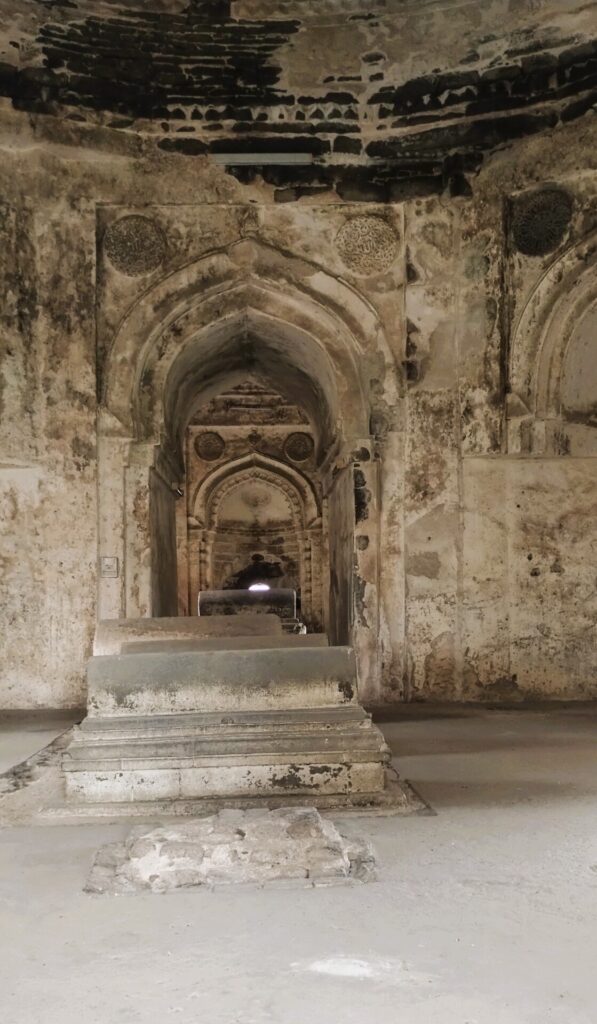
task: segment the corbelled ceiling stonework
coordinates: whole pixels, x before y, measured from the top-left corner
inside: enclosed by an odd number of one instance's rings
[[[161,0],[93,3],[88,0],[4,0],[0,5],[0,93],[28,114],[59,118],[80,129],[83,143],[86,125],[153,139],[160,149],[194,156],[218,154],[242,180],[250,180],[258,170],[284,200],[335,189],[341,198],[388,201],[450,189],[455,194],[468,193],[470,176],[480,167],[485,153],[516,139],[544,131],[583,115],[597,100],[597,29],[592,5],[495,0],[491,2],[419,2],[384,0],[316,3],[306,0],[282,3],[216,0]],[[244,156],[253,166],[238,166]]]

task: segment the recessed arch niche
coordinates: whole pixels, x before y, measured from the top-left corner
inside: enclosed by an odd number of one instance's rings
[[[311,489],[291,478],[289,460],[280,456],[268,483],[284,503],[295,491],[300,501],[290,501],[289,523],[300,548],[295,562],[304,608],[310,604],[312,620],[323,625],[334,643],[367,643],[367,676],[371,688],[374,684],[377,653],[377,541],[366,549],[367,583],[361,577],[358,583],[369,613],[355,617],[355,565],[365,557],[355,541],[353,461],[365,451],[371,501],[375,501],[377,468],[369,426],[375,395],[366,353],[374,349],[379,365],[395,366],[378,315],[368,301],[352,286],[319,267],[258,242],[245,240],[168,273],[143,293],[123,317],[103,361],[98,442],[100,454],[100,531],[113,536],[121,529],[124,572],[119,583],[100,582],[100,614],[128,616],[192,614],[196,607],[193,579],[216,570],[209,522],[201,520],[187,488],[188,436],[198,410],[227,390],[242,386],[248,375],[257,375],[301,411],[301,421],[292,427],[312,436],[313,452],[300,469],[312,474]],[[215,453],[213,469],[233,460],[226,445]],[[264,541],[253,552],[275,561],[277,551]],[[121,486],[120,526],[113,494]],[[230,512],[234,491],[217,507]],[[228,466],[227,474],[241,473],[241,468]],[[255,462],[252,474],[265,471]],[[371,518],[367,529],[376,537]],[[102,506],[102,494],[111,496]]]
[[[569,248],[547,268],[531,292],[514,327],[511,347],[510,370],[511,391],[508,438],[510,451],[555,454],[574,449],[583,454],[597,445],[593,432],[597,411],[591,398],[595,391],[594,337],[597,324],[597,232],[593,232]]]
[[[294,588],[299,596],[302,616],[310,629],[322,629],[324,597],[322,587],[326,573],[323,563],[324,551],[320,503],[309,481],[291,467],[256,454],[225,463],[208,475],[196,489],[191,501],[192,515],[189,520],[189,545],[193,553],[192,564],[198,567],[191,581],[191,605],[195,604],[200,589],[225,589],[250,580]]]

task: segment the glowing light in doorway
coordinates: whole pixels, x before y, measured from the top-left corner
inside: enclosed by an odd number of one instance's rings
[[[249,591],[269,591],[270,589],[269,585],[265,583],[255,583],[249,586]]]

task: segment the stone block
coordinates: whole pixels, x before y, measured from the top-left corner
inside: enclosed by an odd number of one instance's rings
[[[258,618],[247,613],[241,617],[225,615],[216,615],[201,617],[175,617],[124,619],[111,619],[100,621],[96,628],[93,651],[94,655],[106,655],[120,653],[123,644],[133,642],[169,641],[174,640],[202,640],[210,638],[230,638],[260,636],[282,636],[282,626],[280,620],[276,615],[260,614]]]
[[[352,649],[336,647],[221,652],[128,654],[92,658],[89,667],[89,714],[76,733],[63,761],[68,798],[93,804],[222,799],[239,799],[305,795],[346,798],[369,793],[372,799],[384,791],[384,768],[390,755],[381,734],[358,703],[356,692],[356,669]]]
[[[181,653],[202,651],[223,650],[231,651],[287,648],[328,647],[328,635],[321,633],[299,634],[285,634],[281,636],[271,636],[267,635],[197,639],[184,639],[136,641],[122,643],[120,654],[138,653]]]
[[[159,650],[92,657],[88,667],[88,716],[76,731],[63,761],[67,796],[71,801],[93,805],[183,805],[185,801],[247,801],[275,799],[321,800],[343,803],[383,800],[388,749],[381,734],[357,701],[355,653],[348,647],[310,646],[307,637],[297,637],[281,648],[277,636],[271,649],[180,650],[189,640],[163,640]]]
[[[344,647],[242,651],[209,651],[199,652],[113,655],[92,658],[88,665],[88,712],[90,716],[142,715],[205,711],[239,711],[332,706],[356,701],[356,669],[352,650]]]
[[[341,884],[356,880],[367,881],[375,878],[375,857],[370,844],[364,840],[344,837],[332,822],[321,817],[314,807],[271,810],[226,810],[214,815],[173,825],[134,828],[123,842],[109,844],[98,851],[84,891],[99,894],[121,894],[143,892],[166,893],[177,889],[237,884],[262,886],[273,883],[285,883],[304,885]]]

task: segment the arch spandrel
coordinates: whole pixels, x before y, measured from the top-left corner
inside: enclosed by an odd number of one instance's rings
[[[244,241],[224,252],[213,253],[169,275],[142,296],[121,323],[107,360],[104,382],[104,404],[134,436],[159,439],[166,425],[172,434],[172,419],[178,419],[177,430],[180,437],[182,413],[165,394],[169,375],[177,358],[190,346],[195,346],[195,368],[209,357],[209,347],[216,343],[233,346],[230,331],[233,318],[238,341],[238,331],[267,332],[271,354],[273,327],[286,347],[289,369],[293,368],[291,336],[303,338],[303,365],[294,365],[308,377],[306,352],[321,353],[315,360],[315,379],[335,381],[338,395],[328,395],[330,427],[340,427],[346,435],[362,436],[368,432],[367,385],[363,355],[372,343],[380,347],[388,365],[393,361],[375,310],[355,289],[319,268],[258,243]]]

